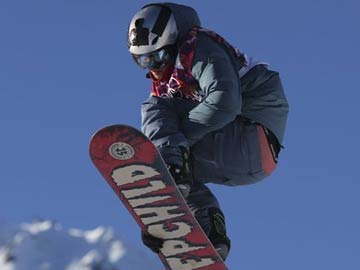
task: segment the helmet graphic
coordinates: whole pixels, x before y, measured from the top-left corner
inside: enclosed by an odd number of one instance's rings
[[[176,43],[178,36],[178,30],[174,16],[169,8],[158,5],[149,5],[144,7],[138,12],[134,16],[131,21],[128,32],[128,46],[130,53],[135,55],[148,54],[168,45],[172,45]]]

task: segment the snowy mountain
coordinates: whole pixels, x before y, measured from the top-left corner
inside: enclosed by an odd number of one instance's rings
[[[0,270],[128,270],[159,269],[159,264],[155,256],[150,258],[148,254],[143,250],[135,248],[130,244],[126,244],[121,240],[117,238],[114,232],[111,228],[99,227],[92,230],[86,231],[78,229],[64,229],[60,224],[50,221],[35,221],[33,222],[14,226],[4,223],[0,223]]]

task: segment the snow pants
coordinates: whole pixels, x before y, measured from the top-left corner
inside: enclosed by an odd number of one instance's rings
[[[220,129],[207,134],[199,141],[190,147],[194,180],[194,184],[187,200],[188,204],[205,232],[209,233],[211,224],[209,218],[208,209],[214,207],[221,209],[219,203],[213,194],[205,184],[212,183],[233,186],[256,183],[271,173],[276,168],[276,163],[265,134],[266,130],[261,125],[245,120],[239,115],[235,120]],[[181,131],[181,125],[179,119],[186,116],[191,109],[198,104],[192,101],[170,98],[150,97],[142,104],[142,130],[153,142],[158,148],[166,163],[173,164],[181,161],[181,157],[176,154],[180,145],[188,147],[185,136]]]

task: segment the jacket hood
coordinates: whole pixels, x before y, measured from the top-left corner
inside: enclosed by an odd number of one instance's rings
[[[156,3],[148,4],[142,8],[153,5],[163,6],[169,8],[174,16],[178,30],[179,31],[178,40],[182,40],[186,34],[190,31],[190,29],[196,26],[201,26],[201,23],[198,15],[196,11],[192,8],[187,6],[174,3],[166,2],[162,3]]]

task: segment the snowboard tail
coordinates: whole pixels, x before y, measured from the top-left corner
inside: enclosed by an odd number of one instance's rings
[[[101,129],[95,133],[90,142],[90,156],[94,164],[134,218],[141,229],[157,237],[166,240],[159,254],[160,258],[167,270],[226,270],[227,268],[198,223],[194,217],[178,189],[157,149],[147,137],[139,131],[129,126],[121,125],[113,125]]]

